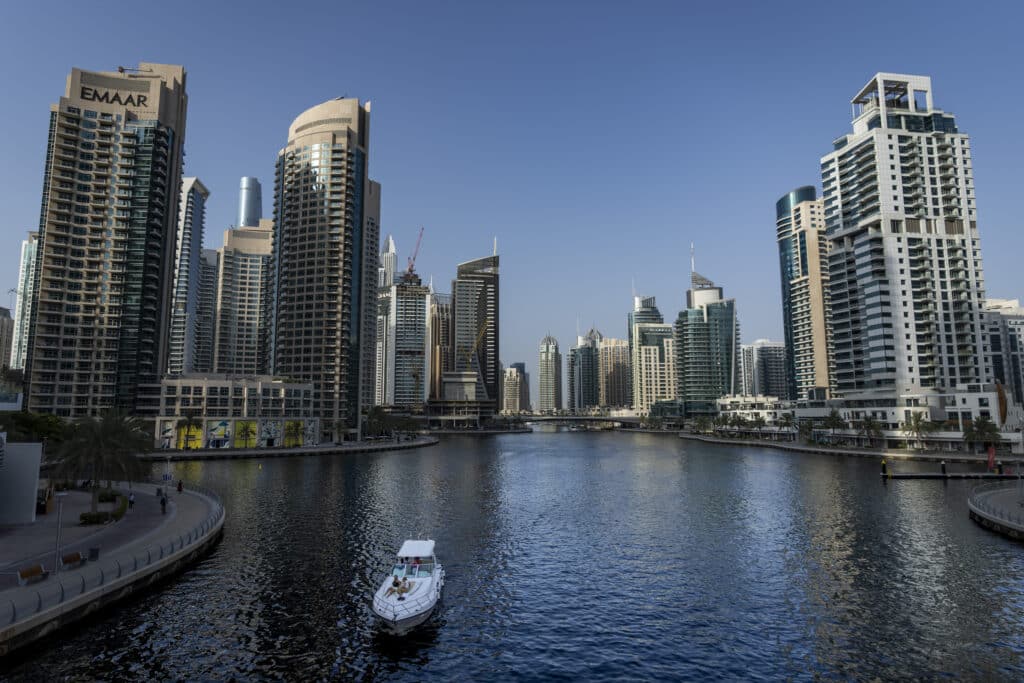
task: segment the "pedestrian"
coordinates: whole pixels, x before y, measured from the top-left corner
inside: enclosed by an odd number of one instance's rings
[[[167,500],[166,496],[162,496],[160,502],[162,514],[166,515]]]
[[[135,498],[134,493],[130,493],[128,500],[128,507],[131,511],[134,507],[135,502]]]
[[[183,481],[179,479],[179,481],[177,485],[177,490],[179,494],[183,492]]]

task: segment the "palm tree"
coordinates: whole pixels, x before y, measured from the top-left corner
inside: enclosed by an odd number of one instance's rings
[[[978,445],[998,444],[1001,440],[1001,435],[997,425],[991,421],[991,419],[983,416],[971,421],[965,428],[963,434],[964,441],[976,449]]]
[[[717,431],[729,425],[730,421],[728,416],[720,414],[713,419],[713,423]]]
[[[825,419],[823,423],[824,427],[830,429],[832,433],[832,442],[835,443],[835,433],[837,429],[847,429],[847,423],[842,418],[837,409],[832,409],[829,415]]]
[[[916,441],[919,447],[923,447],[923,436],[937,429],[937,425],[928,419],[923,412],[915,412],[910,414],[908,420],[900,425],[900,428],[906,436],[911,437]]]
[[[698,433],[707,433],[711,428],[712,422],[708,417],[704,416],[700,416],[695,420],[694,425],[694,430]]]
[[[257,432],[253,423],[249,421],[243,421],[238,423],[236,435],[242,439],[247,448],[252,446],[248,445]]]
[[[751,422],[752,426],[757,429],[758,437],[761,438],[761,431],[767,424],[766,420],[761,414],[755,416]]]
[[[798,432],[799,436],[805,443],[809,443],[812,441],[814,434],[814,427],[812,421],[808,420],[804,420],[799,423]]]
[[[284,433],[286,444],[293,446],[302,446],[303,428],[303,423],[296,421],[290,421],[286,423]]]
[[[788,431],[792,430],[795,424],[795,419],[793,413],[786,412],[788,413],[783,413],[778,422],[778,427],[782,428]]]
[[[192,433],[194,429],[202,431],[202,420],[195,411],[190,411],[177,421],[177,427],[184,430],[185,436],[184,442],[185,450],[189,450],[189,445],[192,438]]]
[[[112,410],[105,412],[100,418],[84,418],[70,424],[68,438],[59,446],[58,453],[61,459],[58,468],[62,476],[69,478],[91,478],[92,496],[91,512],[97,512],[100,480],[130,481],[144,478],[150,470],[149,466],[138,459],[137,455],[150,449],[152,441],[141,420]]]
[[[869,447],[873,446],[874,439],[882,435],[881,423],[880,423],[869,415],[859,422],[858,433],[866,438]]]

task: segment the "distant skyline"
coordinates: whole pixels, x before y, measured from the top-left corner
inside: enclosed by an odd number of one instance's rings
[[[315,104],[342,95],[372,101],[370,177],[382,183],[381,235],[394,234],[400,264],[410,255],[420,224],[426,228],[416,270],[446,292],[458,264],[490,254],[495,236],[501,258],[501,361],[523,361],[535,373],[540,340],[550,331],[565,352],[575,343],[576,323],[624,339],[632,291],[655,297],[668,322],[685,306],[690,241],[696,244],[696,269],[735,296],[743,341],[783,338],[774,209],[775,200],[800,185],[820,185],[819,160],[850,127],[850,99],[878,70],[931,76],[938,107],[953,113],[972,142],[986,291],[989,297],[1024,298],[1018,208],[1024,140],[1013,123],[1024,102],[1017,71],[1024,58],[1018,31],[1024,11],[1013,5],[933,3],[928,10],[891,3],[837,9],[817,3],[749,4],[690,10],[673,4],[525,3],[495,8],[471,3],[303,6],[303,31],[283,30],[281,5],[262,1],[249,4],[244,32],[232,7],[183,2],[171,12],[154,4],[117,14],[78,12],[74,23],[52,21],[53,5],[16,5],[7,9],[0,30],[0,55],[12,66],[2,74],[4,150],[0,186],[5,211],[0,227],[0,306],[12,304],[6,290],[17,286],[20,243],[38,224],[49,106],[58,100],[71,67],[105,71],[143,61],[183,64],[189,76],[185,171],[209,187],[205,247],[218,247],[223,230],[237,221],[239,178],[255,175],[266,190],[264,214],[271,216],[274,163],[294,117]],[[318,37],[316,26],[343,26],[344,41],[332,30]],[[882,19],[893,31],[863,29]]]

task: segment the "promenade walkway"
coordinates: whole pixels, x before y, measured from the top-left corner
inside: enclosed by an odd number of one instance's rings
[[[257,448],[243,449],[233,448],[227,449],[208,448],[192,450],[160,449],[139,455],[140,459],[150,461],[167,461],[239,459],[268,458],[319,455],[341,455],[411,449],[435,445],[440,441],[434,436],[420,436],[416,438],[400,441],[348,442],[337,444],[325,444],[314,446],[304,446],[289,448]]]
[[[1024,540],[1024,492],[1021,488],[1024,484],[1018,483],[985,484],[974,489],[968,499],[969,512],[972,519],[987,528],[1017,540]]]
[[[62,556],[77,551],[87,556],[89,548],[100,548],[100,560],[54,572],[56,515],[51,515],[41,524],[5,528],[1,533],[3,576],[0,593],[0,655],[79,617],[97,607],[129,594],[135,587],[176,569],[219,534],[224,519],[222,506],[214,494],[187,489],[181,494],[169,490],[166,516],[161,513],[155,484],[132,484],[136,496],[136,507],[121,520],[101,527],[77,527],[77,515],[67,514],[81,505],[82,500],[73,500],[64,510],[67,525],[62,524]],[[51,573],[47,578],[25,586],[17,585],[17,569],[41,563]],[[113,488],[127,490],[128,484],[120,483]]]

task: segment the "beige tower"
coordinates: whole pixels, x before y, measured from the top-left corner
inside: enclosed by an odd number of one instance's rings
[[[136,68],[109,73],[71,70],[64,95],[51,109],[39,231],[37,289],[33,299],[26,366],[27,409],[70,417],[94,415],[110,407],[135,410],[138,384],[158,382],[167,362],[171,299],[187,105],[185,70],[180,66],[142,63]]]
[[[234,375],[254,375],[267,373],[267,358],[264,325],[269,309],[269,293],[268,281],[273,238],[273,220],[258,219],[259,227],[240,227],[224,231],[224,246],[219,249],[219,266],[217,276],[214,328],[213,372]]]
[[[273,373],[313,383],[313,410],[331,436],[338,438],[342,432],[357,429],[362,406],[372,404],[374,369],[373,347],[379,236],[380,185],[367,178],[370,107],[354,99],[334,99],[311,108],[296,118],[289,130],[287,146],[279,152],[275,183],[275,224],[272,271],[275,295],[271,314]]]

